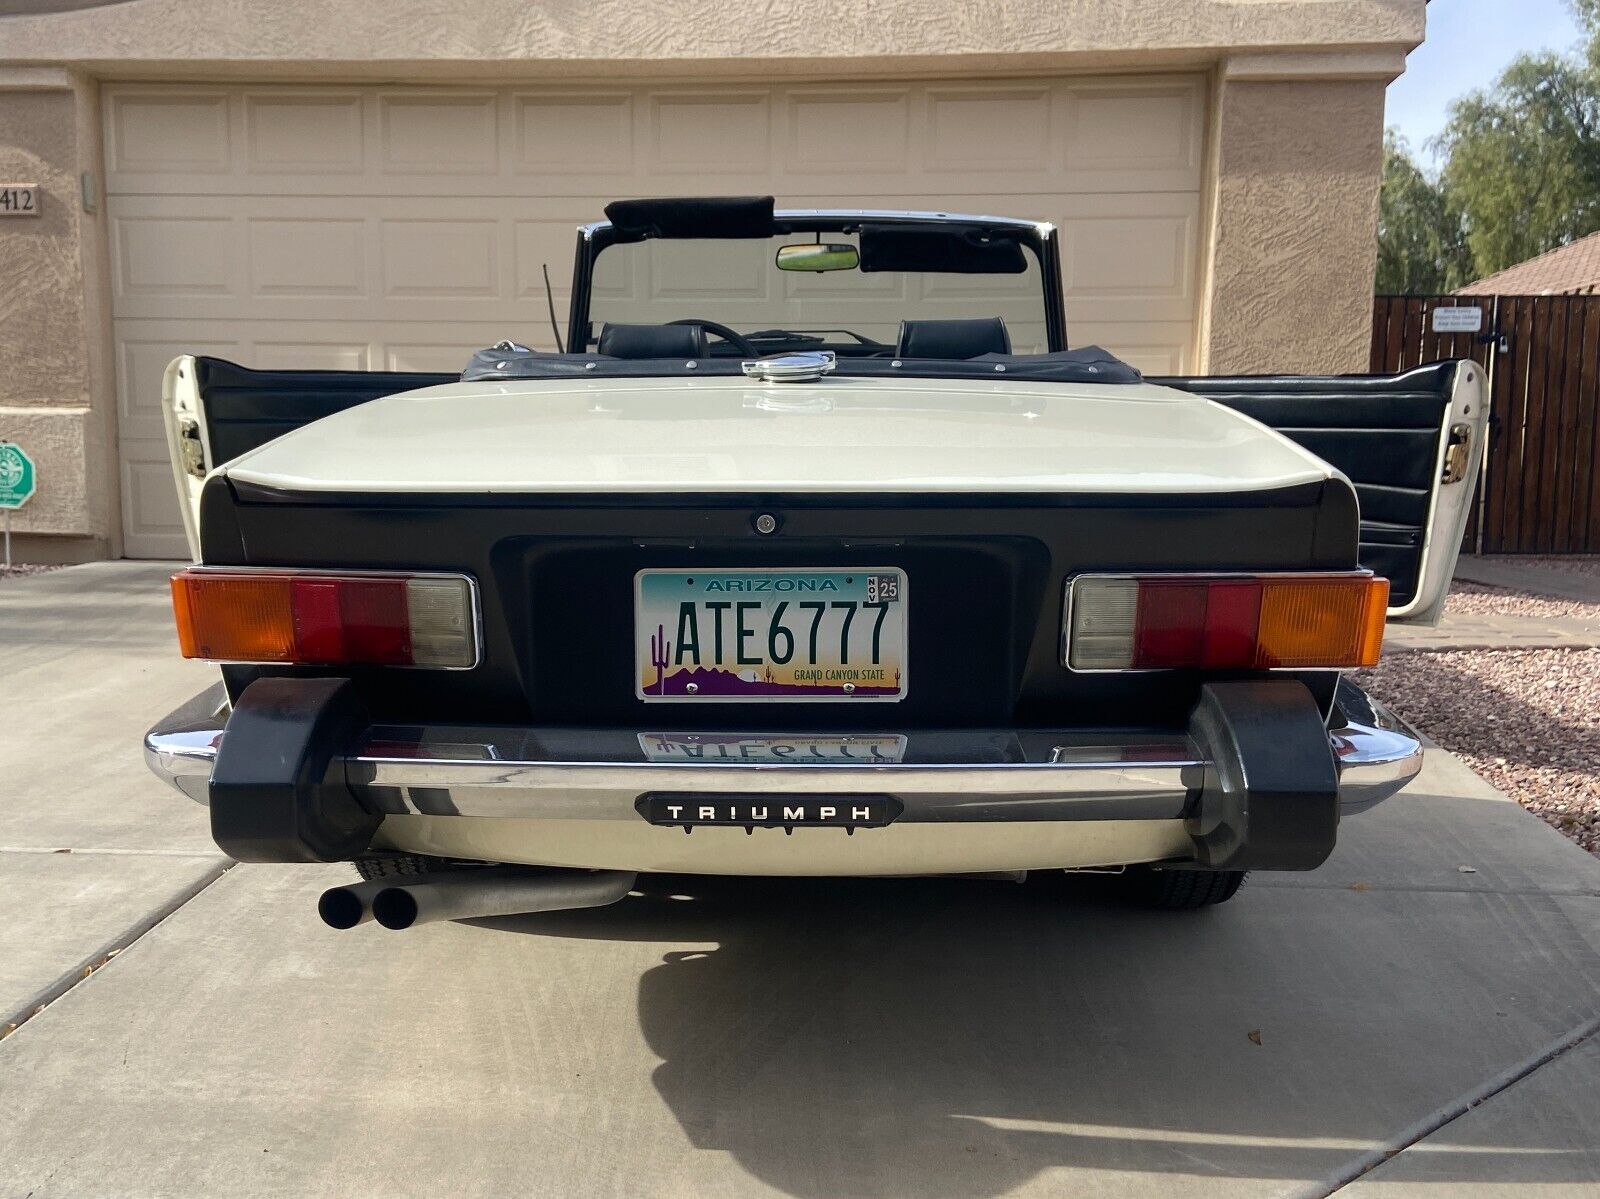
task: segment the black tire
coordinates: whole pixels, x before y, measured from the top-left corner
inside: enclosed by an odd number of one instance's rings
[[[1115,880],[1124,899],[1131,904],[1148,909],[1168,911],[1189,911],[1224,903],[1238,892],[1246,876],[1246,871],[1214,871],[1160,870],[1142,866],[1131,867]]]
[[[363,879],[368,880],[454,871],[488,864],[446,858],[405,854],[394,854],[356,858],[354,864]]]

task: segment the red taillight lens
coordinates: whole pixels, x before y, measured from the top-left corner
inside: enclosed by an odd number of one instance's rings
[[[1077,670],[1194,669],[1349,668],[1376,665],[1381,649],[1388,594],[1388,581],[1363,573],[1236,577],[1220,576],[1082,576],[1071,585],[1066,664]]]
[[[173,606],[183,656],[219,661],[264,663],[355,664],[465,668],[476,664],[477,652],[472,587],[465,576],[382,574],[365,575],[193,568],[172,577]]]

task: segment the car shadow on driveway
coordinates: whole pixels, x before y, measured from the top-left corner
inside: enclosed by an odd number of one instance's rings
[[[752,880],[655,877],[614,909],[477,922],[480,926],[549,936],[714,944],[710,949],[671,949],[639,979],[638,1016],[646,1042],[660,1060],[651,1081],[695,1148],[730,1153],[754,1178],[794,1196],[969,1196],[1044,1191],[1106,1172],[1216,1180],[1217,1193],[1236,1194],[1234,1179],[1278,1180],[1268,1194],[1333,1176],[1360,1154],[1524,1056],[1575,1016],[1538,998],[1551,947],[1530,947],[1511,927],[1525,919],[1565,923],[1558,897],[1532,895],[1360,893],[1277,887],[1244,892],[1229,908],[1167,915],[1116,908],[1093,894],[968,880]],[[1470,1178],[1571,1183],[1594,1164],[1522,1145],[1470,1155]],[[1593,999],[1597,969],[1588,938],[1573,935],[1577,988]]]

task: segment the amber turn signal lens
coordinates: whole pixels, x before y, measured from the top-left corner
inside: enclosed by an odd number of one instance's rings
[[[1337,666],[1351,668],[1375,666],[1380,658],[1389,588],[1387,579],[1372,578],[1363,580],[1294,581],[1266,584],[1262,590],[1256,657],[1257,668]]]
[[[183,657],[225,661],[268,662],[294,662],[295,639],[288,577],[261,578],[212,577],[184,571],[172,578],[174,610]]]

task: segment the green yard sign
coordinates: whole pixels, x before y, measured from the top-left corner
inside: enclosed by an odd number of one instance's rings
[[[8,510],[19,508],[31,498],[36,488],[36,471],[33,461],[17,444],[0,441],[0,509]]]
[[[0,512],[4,512],[4,565],[8,569],[12,566],[11,547],[11,511],[28,502],[36,488],[36,472],[33,460],[15,443],[0,441]]]

